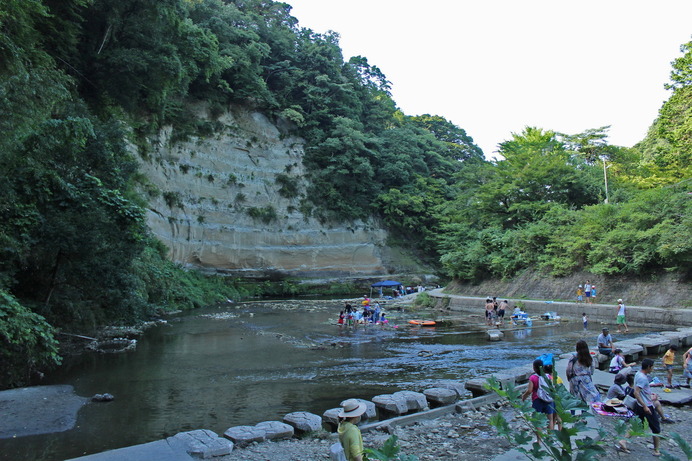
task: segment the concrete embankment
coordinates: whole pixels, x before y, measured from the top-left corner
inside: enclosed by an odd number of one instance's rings
[[[538,316],[546,312],[554,311],[563,318],[581,321],[582,313],[586,313],[590,321],[615,325],[615,320],[617,316],[617,304],[594,304],[545,300],[538,300],[503,298],[498,299],[508,299],[512,308],[518,305],[526,312],[532,316]],[[627,324],[632,325],[659,328],[687,326],[692,326],[692,309],[682,308],[667,308],[627,305]],[[437,299],[436,307],[453,311],[483,314],[485,297],[467,296],[446,293],[442,288],[426,292],[432,297]],[[507,316],[512,315],[510,310]]]

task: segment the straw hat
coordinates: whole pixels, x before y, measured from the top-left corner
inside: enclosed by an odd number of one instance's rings
[[[340,403],[340,405],[342,408],[337,416],[342,417],[352,417],[361,416],[367,410],[366,404],[361,402],[356,399],[348,399]]]
[[[613,399],[608,399],[605,403],[605,405],[612,406],[612,407],[624,405],[623,401],[620,401],[622,400],[615,398],[611,398]]]

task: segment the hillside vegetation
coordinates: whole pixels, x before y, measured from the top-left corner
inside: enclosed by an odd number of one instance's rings
[[[143,319],[157,308],[189,307],[250,293],[239,281],[210,279],[183,271],[164,258],[165,250],[150,234],[144,219],[145,198],[134,192],[145,182],[132,155],[148,156],[150,136],[166,125],[174,128],[173,142],[193,136],[212,136],[216,129],[213,119],[233,104],[245,105],[291,125],[306,142],[304,161],[310,187],[301,193],[301,213],[328,223],[377,216],[389,227],[393,244],[407,244],[424,262],[437,264],[444,276],[469,281],[511,276],[529,266],[561,277],[579,270],[602,274],[644,274],[654,271],[689,271],[692,236],[690,212],[690,151],[692,147],[692,42],[683,45],[684,55],[673,63],[669,98],[643,142],[633,148],[610,146],[606,126],[577,134],[563,134],[534,126],[512,135],[500,147],[501,160],[488,162],[465,130],[436,115],[407,116],[398,109],[385,75],[364,57],[343,58],[336,32],[322,34],[300,27],[288,4],[264,0],[8,0],[0,3],[0,114],[0,173],[4,187],[0,191],[0,387],[22,384],[35,371],[58,362],[53,327],[68,330]],[[197,119],[188,108],[197,101],[206,101],[212,121]],[[603,182],[604,163],[608,168],[608,197]],[[291,186],[291,171],[286,172],[285,183]]]

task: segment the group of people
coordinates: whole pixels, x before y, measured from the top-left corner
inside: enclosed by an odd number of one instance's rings
[[[653,434],[654,456],[660,456],[659,447],[660,422],[670,423],[674,422],[664,414],[657,394],[651,391],[651,375],[654,370],[655,360],[646,357],[641,363],[641,369],[634,374],[632,366],[636,363],[626,363],[622,349],[615,348],[606,327],[598,339],[599,352],[611,352],[612,357],[609,368],[610,372],[615,374],[613,385],[609,388],[606,398],[623,400],[629,395],[634,401],[632,410],[641,419],[647,421]],[[576,343],[576,353],[568,363],[566,374],[569,382],[570,393],[587,403],[602,402],[601,396],[593,382],[593,375],[597,360],[591,355],[587,342],[582,340]],[[672,373],[677,346],[671,346],[661,360],[667,373],[668,387],[672,387]],[[692,378],[692,346],[684,353],[684,375],[687,379],[688,387]],[[555,413],[554,405],[534,405],[534,408],[541,408],[544,413]],[[618,450],[629,452],[625,440],[618,442]],[[533,363],[535,371],[537,363]],[[552,423],[555,424],[555,416]],[[543,371],[547,374],[544,366]]]
[[[592,284],[588,279],[582,286],[582,284],[578,285],[576,292],[577,298],[577,303],[585,303],[592,304],[597,294],[596,286]]]
[[[364,296],[363,305],[363,310],[361,311],[356,307],[354,308],[350,303],[346,303],[344,309],[340,311],[339,317],[337,323],[340,326],[344,325],[351,326],[359,324],[371,324],[385,325],[389,323],[385,313],[377,301],[372,307],[370,304],[370,299]]]
[[[504,324],[505,313],[509,308],[509,302],[510,301],[506,300],[499,302],[496,297],[487,297],[485,303],[485,314],[486,324],[490,326],[498,324]]]

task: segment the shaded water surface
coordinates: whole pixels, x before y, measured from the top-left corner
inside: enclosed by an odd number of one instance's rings
[[[407,314],[392,312],[391,326],[348,329],[334,325],[342,303],[335,301],[285,301],[236,304],[198,310],[170,319],[168,324],[151,329],[140,339],[135,352],[106,355],[90,353],[66,361],[65,366],[44,384],[72,384],[79,396],[109,392],[116,398],[110,403],[90,403],[80,410],[76,427],[67,432],[0,441],[0,460],[58,460],[161,439],[183,431],[206,428],[221,434],[228,428],[237,425],[253,425],[264,420],[279,420],[288,412],[305,410],[320,414],[349,397],[371,398],[376,395],[401,390],[420,391],[439,382],[463,380],[492,371],[528,364],[540,353],[572,350],[576,340],[583,337],[580,323],[508,332],[503,341],[490,343],[483,333],[469,333],[468,328],[430,328],[412,327],[406,324]]]

